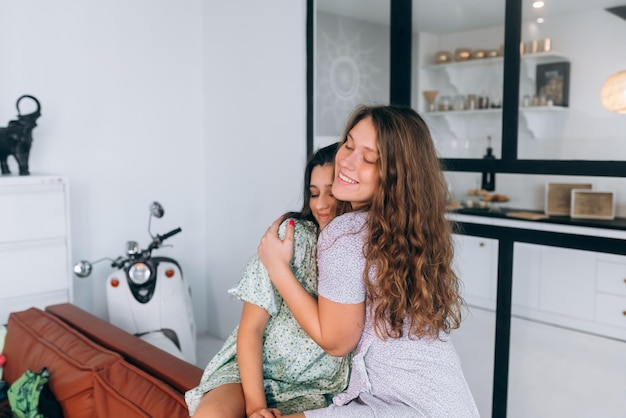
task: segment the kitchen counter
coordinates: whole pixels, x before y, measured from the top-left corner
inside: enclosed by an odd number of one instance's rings
[[[531,220],[508,216],[507,214],[513,212],[522,212],[540,215],[544,212],[517,208],[501,207],[496,211],[486,208],[463,208],[448,211],[448,218],[457,222],[490,225],[524,229],[559,232],[581,235],[605,237],[609,238],[626,239],[626,218],[616,218],[612,220],[574,219],[568,216],[550,216],[543,219]]]
[[[524,209],[506,208],[501,207],[498,212],[490,209],[470,208],[461,208],[450,212],[454,213],[486,217],[512,219],[553,224],[599,228],[626,230],[626,218],[616,218],[612,220],[577,219],[573,219],[568,216],[558,216],[552,215],[545,219],[529,220],[508,216],[507,213],[516,212],[525,212],[530,213],[543,214],[543,211],[537,211]]]

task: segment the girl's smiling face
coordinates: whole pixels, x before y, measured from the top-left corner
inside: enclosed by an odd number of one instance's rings
[[[326,164],[322,166],[319,165],[314,167],[311,173],[311,178],[309,188],[310,198],[309,205],[312,213],[319,225],[320,230],[324,228],[335,216],[335,210],[337,202],[332,192],[333,176],[334,169],[332,164]]]
[[[370,117],[366,117],[360,121],[349,131],[346,139],[339,149],[335,158],[335,180],[332,187],[333,194],[337,199],[350,202],[355,210],[370,202],[380,182],[377,162],[379,157],[377,149],[377,133]]]

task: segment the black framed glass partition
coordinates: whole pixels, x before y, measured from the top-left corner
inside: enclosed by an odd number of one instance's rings
[[[612,112],[606,98],[606,81],[614,74],[626,70],[626,57],[619,48],[626,31],[626,7],[621,0],[598,0],[593,2],[544,0],[542,7],[529,0],[476,0],[470,9],[467,1],[389,0],[390,88],[388,102],[409,104],[427,119],[444,165],[454,201],[461,208],[450,213],[463,229],[456,237],[458,269],[470,311],[461,329],[453,335],[482,416],[617,416],[626,406],[618,390],[626,385],[623,369],[626,338],[626,291],[623,280],[626,274],[626,115]],[[488,195],[502,195],[505,201],[468,208],[484,199],[469,192],[484,189],[485,173],[495,181]],[[410,53],[402,52],[407,39],[403,34],[407,10],[412,11]],[[408,102],[397,94],[397,83],[410,92]],[[507,217],[510,212],[524,212],[529,219]],[[374,5],[362,5],[358,13],[367,14]],[[402,67],[409,66],[410,78],[405,80]]]

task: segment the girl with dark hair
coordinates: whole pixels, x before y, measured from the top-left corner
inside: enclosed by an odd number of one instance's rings
[[[293,227],[289,226],[284,241],[277,238],[278,220],[270,227],[259,245],[258,254],[270,275],[272,281],[304,330],[328,353],[340,357],[353,351],[352,372],[347,390],[334,398],[332,405],[324,409],[310,410],[296,416],[317,417],[412,417],[470,418],[479,416],[476,405],[465,379],[457,353],[449,338],[449,332],[460,325],[463,301],[459,294],[459,281],[452,268],[453,248],[450,223],[445,217],[448,194],[445,180],[427,125],[413,109],[395,106],[362,106],[355,111],[346,127],[335,160],[335,175],[332,190],[336,198],[351,203],[353,211],[337,217],[321,232],[318,243],[319,298],[311,297],[294,278],[289,266],[293,245]]]
[[[346,388],[349,371],[349,358],[344,356],[333,357],[327,354],[303,331],[272,284],[264,267],[255,255],[249,262],[238,286],[228,292],[244,301],[240,324],[231,334],[218,354],[209,362],[197,387],[188,391],[185,396],[192,417],[242,418],[253,415],[269,417],[327,406],[334,395]],[[343,213],[346,204],[337,202],[332,194],[333,162],[338,143],[318,150],[307,164],[305,170],[303,207],[300,212],[289,212],[279,231],[283,236],[287,222],[292,222],[293,255],[288,262],[294,278],[311,297],[317,297],[316,245],[318,233],[339,213]]]

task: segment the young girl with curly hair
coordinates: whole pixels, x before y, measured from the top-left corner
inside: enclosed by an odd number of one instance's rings
[[[335,176],[332,188],[335,198],[351,203],[353,211],[336,218],[322,231],[318,241],[319,299],[311,298],[295,279],[288,265],[293,246],[291,239],[293,228],[288,227],[284,241],[277,237],[278,220],[271,226],[261,240],[258,255],[268,271],[272,281],[303,328],[325,351],[336,357],[353,352],[351,376],[347,390],[334,398],[333,404],[323,409],[309,410],[295,416],[318,417],[412,417],[471,418],[479,415],[462,370],[460,360],[449,337],[450,331],[460,326],[463,301],[459,294],[459,281],[452,268],[453,248],[450,223],[445,217],[448,193],[442,170],[427,125],[413,109],[395,106],[362,106],[355,111],[346,127],[335,160]]]

